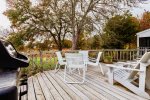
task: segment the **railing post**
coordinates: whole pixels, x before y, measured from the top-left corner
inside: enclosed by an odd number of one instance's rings
[[[42,67],[43,63],[42,55],[42,51],[40,50],[39,49],[40,59],[40,67]]]
[[[34,64],[34,60],[33,62],[34,57],[33,59],[33,53],[32,55],[30,54],[31,55],[32,63],[32,67],[35,67],[33,66]]]

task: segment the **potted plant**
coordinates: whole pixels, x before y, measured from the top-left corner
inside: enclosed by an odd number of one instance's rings
[[[105,56],[104,59],[104,63],[111,64],[113,63],[113,60],[112,62],[113,58],[112,56]]]

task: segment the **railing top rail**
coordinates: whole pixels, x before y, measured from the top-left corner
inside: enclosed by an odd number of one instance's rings
[[[96,52],[101,51],[106,52],[104,51],[108,52],[106,51],[110,52],[109,51],[111,52],[112,51],[116,52],[115,51],[117,52],[120,51],[125,51],[129,52],[132,51],[130,52],[135,51],[150,51],[150,49],[142,49],[136,48],[138,49],[106,49],[92,50],[85,50],[87,51]],[[41,53],[45,54],[54,53],[59,50],[51,50],[45,51],[47,50],[43,51],[38,50],[40,51],[37,51],[33,52],[35,51],[28,52],[25,54],[32,55],[36,55]],[[63,50],[60,52],[77,52],[82,50]]]

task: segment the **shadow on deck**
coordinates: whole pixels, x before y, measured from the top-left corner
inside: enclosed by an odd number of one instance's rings
[[[23,100],[144,100],[144,98],[142,98],[122,88],[117,87],[119,86],[114,86],[110,85],[107,81],[107,77],[103,76],[98,68],[92,67],[88,67],[88,69],[86,73],[86,80],[84,84],[68,84],[64,83],[63,78],[63,70],[58,71],[57,75],[56,73],[55,75],[55,71],[51,70],[52,71],[46,71],[42,73],[39,73],[34,76],[30,77],[28,81],[29,87],[28,94],[22,97]],[[78,80],[81,78],[78,76],[72,75],[74,76],[68,76],[68,80],[72,80],[73,81]],[[105,68],[105,73],[106,71],[106,66]]]

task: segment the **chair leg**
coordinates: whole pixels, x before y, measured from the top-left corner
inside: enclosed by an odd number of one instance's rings
[[[55,72],[58,66],[58,61],[55,67]]]
[[[102,73],[104,76],[104,72],[102,67],[100,63],[99,62],[99,66]]]
[[[83,79],[82,83],[84,83],[85,79],[85,74],[86,68],[83,68]]]
[[[57,71],[55,68],[55,73],[57,73],[59,71],[60,67],[59,63],[58,65],[57,63],[57,68],[58,66]]]
[[[66,70],[66,66],[65,64],[64,75],[64,80],[66,83],[66,73],[67,75]]]
[[[87,71],[87,65],[86,63],[85,71]]]
[[[108,69],[108,81],[112,86],[114,84],[114,80],[113,69],[114,68],[110,67]]]
[[[79,76],[81,74],[80,71],[79,67],[78,70]]]

